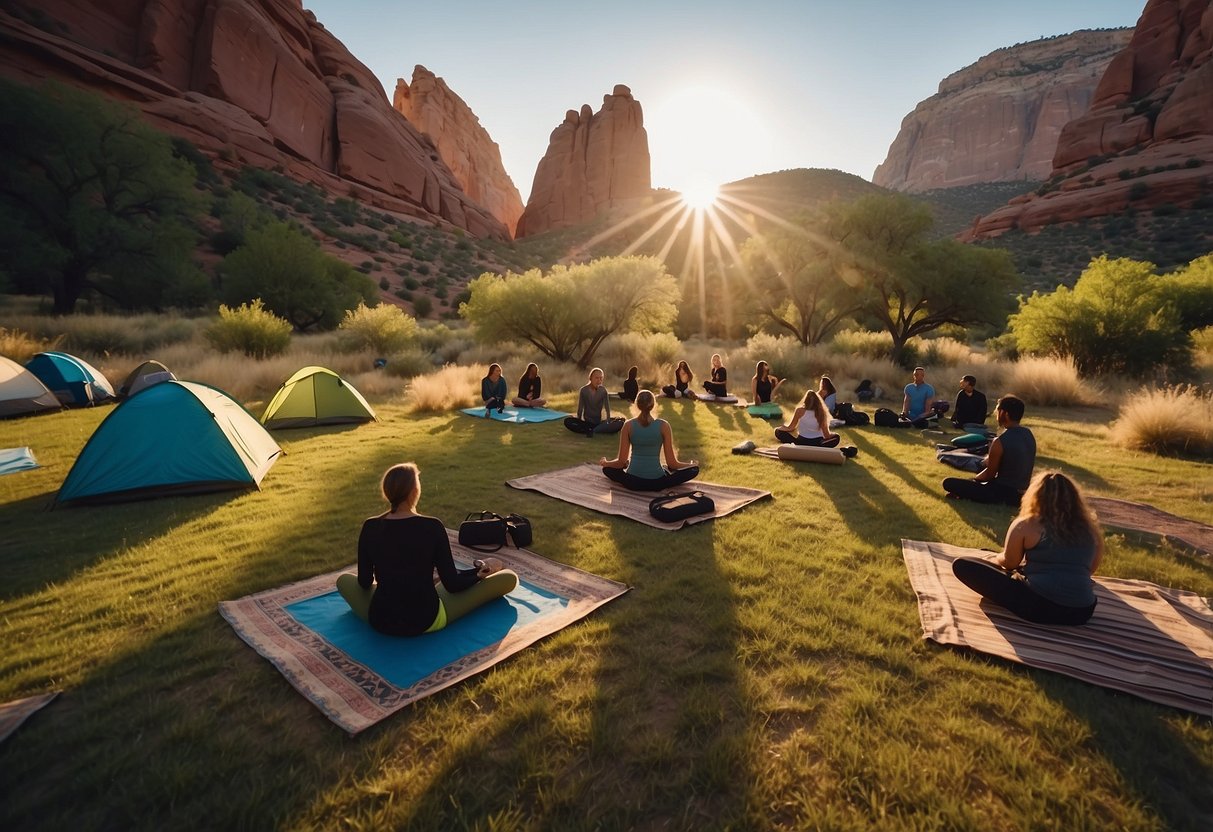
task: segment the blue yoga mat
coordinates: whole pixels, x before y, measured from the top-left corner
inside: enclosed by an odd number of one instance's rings
[[[380,634],[354,615],[340,594],[335,591],[284,606],[283,610],[300,624],[318,634],[353,660],[370,668],[396,686],[407,688],[461,658],[500,641],[515,627],[522,627],[546,615],[564,610],[568,605],[568,599],[524,582],[506,597],[489,603],[437,632],[410,638],[393,637]]]
[[[555,411],[545,408],[520,408],[506,407],[501,414],[494,410],[489,410],[489,419],[513,423],[538,423],[567,418],[570,414]],[[485,411],[483,407],[463,409],[459,412],[473,417],[484,418]]]

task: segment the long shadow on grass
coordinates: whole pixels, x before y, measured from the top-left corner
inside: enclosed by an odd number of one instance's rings
[[[1191,746],[1208,720],[1042,671],[1032,670],[1040,690],[1087,724],[1091,735],[1084,749],[1075,749],[1075,755],[1094,752],[1108,760],[1120,774],[1129,792],[1162,819],[1166,828],[1182,830],[1205,830],[1213,828],[1213,768]],[[1178,726],[1185,721],[1195,726],[1185,736]]]
[[[909,505],[881,480],[883,462],[873,460],[872,456],[865,457],[862,451],[856,460],[846,462],[835,472],[836,466],[818,466],[830,469],[830,482],[824,490],[848,528],[862,540],[879,539],[882,530],[892,530],[895,537],[928,538],[933,535],[931,527],[924,523]],[[813,463],[790,463],[794,465],[812,467]],[[801,474],[798,468],[798,476],[809,476],[807,472]],[[857,445],[865,440],[856,440]]]
[[[878,467],[901,478],[907,485],[929,496],[940,496],[942,492],[926,487],[917,476],[905,466],[880,449],[868,438],[858,431],[851,431],[845,437],[854,443],[860,450],[861,456],[866,455],[865,465]],[[923,448],[922,452],[925,454],[930,452]]]
[[[1063,471],[1073,476],[1086,487],[1097,486],[1105,489],[1110,485],[1102,475],[1093,471],[1089,468],[1078,466],[1070,460],[1041,455],[1037,454],[1034,470],[1038,472],[1047,469],[1055,469]]]
[[[246,647],[214,610],[217,602],[352,563],[359,524],[370,511],[355,506],[379,506],[377,474],[401,457],[383,428],[333,449],[323,435],[276,467],[277,487],[227,507],[203,496],[175,501],[196,509],[188,516],[160,513],[166,549],[182,557],[179,576],[169,572],[162,590],[175,606],[159,609],[155,598],[136,597],[130,614],[148,628],[132,625],[120,640],[99,639],[109,652],[48,672],[80,678],[47,715],[0,749],[0,763],[8,773],[0,806],[0,828],[170,828],[202,819],[213,828],[272,828],[329,788],[378,767],[381,755],[365,754],[355,762],[348,759],[349,740],[267,663]],[[257,535],[237,535],[235,552],[211,548],[192,561],[189,539],[222,535],[226,526],[254,526]],[[414,456],[439,479],[446,450],[425,446]],[[32,610],[15,628],[36,631],[32,638],[55,638],[42,624],[46,610]],[[145,510],[155,503],[92,510]],[[80,526],[69,539],[78,544],[90,531]],[[494,473],[472,468],[473,474],[487,483]],[[129,624],[125,616],[107,616],[117,627]]]

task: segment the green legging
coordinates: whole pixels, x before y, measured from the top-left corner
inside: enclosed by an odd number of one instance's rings
[[[518,584],[518,577],[512,570],[502,569],[461,592],[451,593],[440,584],[435,587],[440,601],[439,611],[434,622],[425,632],[433,632],[462,617],[488,602],[504,596],[515,589]],[[369,621],[369,606],[377,585],[365,590],[359,583],[355,575],[346,573],[339,576],[336,583],[337,589],[357,617],[364,621]]]

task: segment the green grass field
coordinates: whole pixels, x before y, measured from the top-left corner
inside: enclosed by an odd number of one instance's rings
[[[775,497],[720,520],[670,534],[503,486],[506,479],[599,458],[614,442],[575,436],[556,423],[515,426],[451,415],[415,418],[398,403],[377,404],[381,422],[354,428],[310,429],[276,434],[286,453],[268,473],[261,492],[185,497],[107,507],[46,510],[76,455],[109,407],[0,422],[0,447],[32,446],[42,468],[0,478],[0,638],[0,702],[57,688],[65,693],[0,747],[0,829],[939,829],[1208,829],[1213,827],[1213,722],[1071,680],[924,641],[899,549],[901,537],[996,548],[1010,511],[942,500],[939,481],[949,473],[917,431],[851,429],[844,434],[861,455],[841,468],[732,456],[729,447],[747,437],[768,445],[770,426],[739,409],[675,402],[664,407],[683,458],[698,458],[707,481],[770,489]],[[434,695],[353,739],[338,729],[238,638],[217,612],[217,603],[351,564],[360,521],[381,509],[377,477],[387,465],[405,459],[422,466],[422,509],[452,524],[481,508],[527,514],[535,525],[535,552],[634,586],[633,592],[472,680]],[[1060,466],[1096,493],[1144,501],[1207,522],[1213,515],[1213,470],[1208,462],[1162,458],[1112,448],[1105,439],[1108,409],[1030,409],[1026,423],[1037,432],[1042,465]],[[1102,572],[1213,594],[1210,559],[1112,535]]]

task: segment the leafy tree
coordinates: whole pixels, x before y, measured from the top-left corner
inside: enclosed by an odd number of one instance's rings
[[[245,244],[227,256],[221,264],[222,294],[226,302],[233,305],[261,298],[267,309],[286,319],[298,330],[335,328],[347,310],[353,309],[360,302],[377,303],[377,291],[372,281],[346,264],[324,253],[313,239],[294,227],[283,222],[274,222],[247,232]]]
[[[758,312],[770,323],[789,332],[803,345],[817,345],[834,330],[842,320],[858,310],[855,290],[837,277],[832,254],[836,247],[816,229],[807,227],[795,232],[781,228],[768,234],[751,237],[743,246],[741,252],[751,290],[750,297]]]
[[[274,220],[274,216],[263,208],[250,196],[240,191],[232,191],[223,200],[219,207],[218,217],[220,222],[221,229],[212,239],[212,246],[221,254],[226,255],[246,242],[248,232],[263,227]]]
[[[1170,301],[1174,306],[1180,318],[1180,326],[1185,332],[1213,325],[1213,254],[1209,254],[1192,261],[1189,265],[1164,278],[1165,290]]]
[[[633,256],[597,259],[587,264],[553,267],[546,276],[537,268],[522,274],[484,274],[470,283],[470,299],[460,307],[460,313],[474,325],[478,338],[489,343],[523,338],[542,353],[558,361],[575,361],[581,368],[589,367],[604,339],[616,332],[668,329],[675,316],[676,283],[659,259]]]
[[[869,196],[833,209],[828,224],[829,233],[840,246],[835,253],[841,278],[858,295],[860,320],[888,332],[892,341],[892,359],[901,362],[908,340],[949,324],[960,326],[983,324],[1001,325],[1012,306],[1012,293],[1020,281],[1009,254],[1003,250],[966,246],[951,240],[927,241],[926,236],[933,222],[929,210],[904,196]]]
[[[1010,318],[1011,329],[1021,352],[1071,356],[1081,374],[1088,376],[1104,373],[1144,375],[1161,363],[1179,367],[1187,363],[1188,335],[1180,324],[1180,317],[1170,301],[1167,282],[1156,275],[1153,263],[1103,256],[1091,261],[1072,290],[1063,286],[1048,294],[1033,293]]]
[[[133,108],[117,105],[92,94],[54,84],[36,90],[0,80],[0,215],[0,257],[18,289],[53,296],[53,312],[70,315],[81,297],[91,291],[128,308],[159,308],[181,298],[195,298],[206,285],[190,260],[196,237],[190,221],[199,208],[193,165],[175,155],[169,138],[148,126]]]
[[[417,320],[396,306],[384,303],[370,308],[361,302],[355,309],[347,311],[339,327],[341,335],[339,342],[343,348],[351,352],[365,349],[369,349],[380,355],[390,355],[402,351],[418,338]]]

